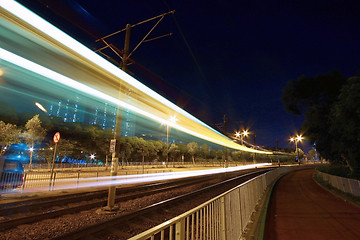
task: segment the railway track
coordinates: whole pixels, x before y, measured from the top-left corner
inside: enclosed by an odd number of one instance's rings
[[[269,170],[267,169],[241,175],[197,190],[156,203],[151,205],[113,218],[109,220],[94,224],[75,231],[72,231],[57,237],[53,238],[57,240],[72,239],[70,240],[85,239],[126,239],[148,229],[182,213],[220,194],[225,191],[234,187]],[[186,207],[181,206],[185,203],[191,201],[191,204]]]
[[[71,194],[64,196],[57,196],[49,197],[27,200],[0,205],[0,231],[2,231],[16,227],[22,224],[28,224],[47,219],[55,218],[67,214],[72,214],[83,211],[96,208],[101,208],[107,204],[107,190],[103,190],[99,191]],[[149,184],[131,187],[121,188],[117,189],[116,198],[115,202],[121,202],[138,198],[145,196],[182,188],[187,186],[206,182],[223,175],[217,175],[213,176],[206,176],[165,182]],[[230,173],[229,177],[238,173]]]

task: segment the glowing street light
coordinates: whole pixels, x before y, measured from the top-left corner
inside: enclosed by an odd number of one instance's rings
[[[298,142],[301,142],[303,139],[304,138],[300,135],[295,136],[297,137],[290,137],[290,142],[295,142],[295,143],[297,158],[299,165],[300,165],[299,153],[298,148]]]
[[[241,140],[241,144],[243,145],[243,138],[248,136],[249,134],[248,130],[243,130],[243,132],[236,132],[235,135],[238,139],[240,136]]]
[[[95,158],[95,154],[91,154],[90,157],[91,161],[92,160]]]

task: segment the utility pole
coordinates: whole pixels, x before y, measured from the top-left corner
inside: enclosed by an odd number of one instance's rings
[[[226,136],[227,136],[227,132],[226,125],[227,121],[226,114],[224,114],[223,119],[224,134]]]
[[[152,41],[166,36],[171,36],[172,33],[164,35],[150,39],[146,39],[150,34],[166,15],[170,14],[174,14],[175,11],[170,11],[170,12],[151,18],[133,25],[127,24],[126,28],[108,35],[95,41],[102,41],[106,46],[96,51],[102,53],[101,50],[106,48],[110,48],[116,55],[120,57],[122,61],[121,68],[124,72],[128,71],[128,61],[130,57],[139,46],[144,42]],[[116,116],[114,133],[115,149],[113,149],[112,156],[111,171],[110,173],[111,177],[115,177],[111,180],[116,181],[118,166],[120,149],[119,145],[120,141],[121,133],[122,111],[120,107],[117,107],[117,111]],[[132,27],[160,18],[157,22],[147,34],[143,38],[137,45],[130,53],[130,39]],[[125,31],[125,36],[124,49],[122,54],[116,51],[105,39],[118,33],[123,32],[121,31]],[[111,212],[116,211],[120,208],[115,206],[116,184],[114,184],[109,186],[107,206],[102,209],[105,211]],[[122,98],[121,89],[121,81],[119,81],[119,99]]]
[[[254,132],[253,136],[254,146],[256,146],[256,135]],[[256,153],[254,153],[253,158],[253,163],[256,164]]]
[[[227,132],[226,125],[227,121],[226,114],[224,114],[223,119],[224,135],[227,136]],[[224,147],[224,166],[226,169],[227,165],[227,149],[228,148]]]
[[[116,141],[115,146],[115,150],[112,154],[111,170],[110,175],[112,177],[117,176],[118,165],[119,159],[119,153],[120,151],[119,146],[121,134],[122,111],[118,106],[116,116],[114,134],[114,140]],[[122,62],[122,70],[126,72],[127,70],[127,61],[129,53],[131,26],[127,24],[126,28],[124,48]],[[110,185],[109,188],[107,206],[103,209],[106,211],[115,211],[119,209],[115,205],[116,189],[116,185]],[[119,81],[119,98],[121,98],[121,85]],[[116,178],[111,179],[116,181]]]

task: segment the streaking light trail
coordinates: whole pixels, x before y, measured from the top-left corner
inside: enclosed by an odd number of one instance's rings
[[[132,175],[108,177],[96,178],[85,178],[79,179],[79,183],[77,184],[78,179],[73,179],[57,180],[53,190],[67,190],[79,188],[100,187],[105,187],[111,185],[122,186],[131,184],[144,183],[149,183],[159,181],[171,180],[185,178],[208,175],[221,173],[232,172],[242,170],[251,169],[257,167],[264,167],[271,166],[271,163],[263,163],[259,164],[254,164],[242,166],[204,170],[192,171],[176,172],[164,173],[148,174]],[[46,191],[50,188],[46,187],[39,188],[23,189],[27,193],[41,191]]]
[[[48,112],[47,111],[40,103],[36,102],[35,103],[35,104],[38,108],[44,112]]]
[[[183,132],[216,144],[243,151],[265,154],[272,154],[272,152],[259,150],[246,147],[238,144],[207,125],[158,94],[95,53],[63,32],[13,0],[0,1],[0,13],[3,21],[8,21],[9,24],[3,23],[4,27],[8,29],[11,24],[17,27],[16,32],[36,39],[37,46],[42,46],[54,54],[54,61],[64,61],[68,58],[80,66],[75,70],[84,69],[91,69],[91,75],[84,70],[82,80],[78,79],[79,73],[75,78],[67,77],[72,72],[67,69],[59,69],[59,64],[54,63],[52,67],[50,68],[36,62],[43,61],[49,66],[51,61],[44,59],[29,60],[30,54],[26,57],[20,56],[26,51],[19,51],[15,54],[16,49],[9,51],[3,48],[0,49],[0,58],[8,62],[40,75],[48,79],[69,87],[78,91],[129,110],[140,115],[179,130]],[[119,86],[119,80],[125,89],[131,89],[136,95],[129,102],[123,88],[120,99],[114,86]],[[101,91],[91,82],[90,77],[100,82],[103,79],[109,83],[108,88],[101,88]],[[175,122],[169,120],[170,115],[176,115],[178,120]],[[32,59],[35,57],[31,55]]]

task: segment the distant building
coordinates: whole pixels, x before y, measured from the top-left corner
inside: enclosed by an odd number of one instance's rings
[[[67,99],[64,101],[59,101],[55,104],[50,104],[48,112],[49,116],[54,116],[62,118],[66,122],[81,122],[93,125],[97,125],[104,129],[109,129],[115,130],[116,114],[117,108],[107,103],[103,103],[102,105],[92,108],[82,106],[80,97],[76,97],[75,100]],[[128,110],[122,110],[122,115],[121,136],[135,136],[136,116]]]

